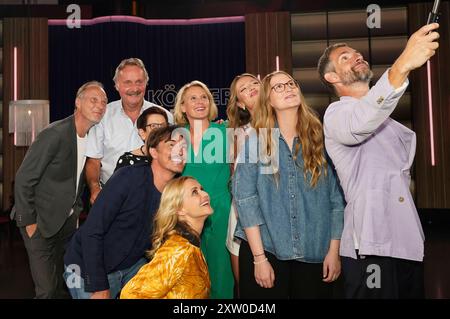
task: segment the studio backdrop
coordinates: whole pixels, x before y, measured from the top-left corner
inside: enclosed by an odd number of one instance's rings
[[[229,93],[228,88],[234,76],[245,71],[245,26],[243,17],[184,20],[149,20],[133,17],[104,17],[91,20],[83,20],[80,28],[69,28],[64,20],[49,20],[49,75],[50,121],[61,119],[73,113],[75,95],[78,88],[86,81],[97,80],[104,83],[109,102],[120,98],[112,80],[117,66],[124,58],[135,57],[142,59],[149,74],[149,81],[146,94],[146,99],[169,109],[173,108],[176,92],[185,84],[193,80],[200,80],[210,88],[219,110],[219,118],[226,118],[225,111]]]

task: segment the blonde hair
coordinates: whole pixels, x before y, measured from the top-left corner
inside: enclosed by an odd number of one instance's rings
[[[249,123],[251,119],[251,116],[248,110],[243,110],[237,106],[238,99],[237,95],[238,95],[237,89],[236,87],[238,80],[244,77],[250,77],[256,80],[261,83],[259,79],[255,75],[248,73],[244,73],[239,75],[234,78],[230,85],[230,95],[227,106],[226,113],[229,121],[228,128],[236,128],[240,127]]]
[[[181,106],[184,102],[184,98],[186,90],[194,86],[197,86],[203,89],[206,93],[208,97],[209,101],[209,114],[208,118],[210,122],[217,117],[218,113],[218,109],[215,103],[212,95],[210,91],[206,85],[200,81],[194,80],[189,83],[185,84],[178,92],[175,101],[174,113],[174,117],[175,123],[179,125],[183,125],[188,124],[188,120],[186,116],[182,111]]]
[[[147,256],[151,259],[159,248],[162,246],[169,236],[177,233],[176,226],[181,224],[193,234],[199,235],[188,225],[184,222],[179,221],[177,211],[182,208],[184,195],[184,185],[187,180],[196,180],[189,176],[181,176],[183,177],[176,178],[170,181],[165,187],[162,193],[159,208],[155,215],[153,223],[152,246],[151,250],[147,251]]]
[[[302,155],[304,162],[304,170],[303,170],[305,181],[307,178],[307,172],[311,174],[310,186],[315,188],[323,169],[326,176],[327,172],[327,164],[324,153],[324,149],[323,128],[321,123],[314,111],[308,105],[299,87],[300,101],[298,108],[298,118],[296,126],[296,131],[300,140],[300,144],[296,144],[294,152],[295,157],[299,152],[301,143],[302,149]],[[275,127],[276,115],[270,101],[271,86],[270,81],[274,75],[283,74],[295,81],[289,74],[283,71],[277,71],[267,75],[262,81],[262,93],[260,94],[259,105],[255,112],[255,116],[252,120],[252,124],[259,134],[259,129],[268,128],[268,136],[270,137],[272,133],[271,130]],[[266,138],[266,148],[267,154],[271,155],[272,150],[276,148],[271,142],[271,138]]]

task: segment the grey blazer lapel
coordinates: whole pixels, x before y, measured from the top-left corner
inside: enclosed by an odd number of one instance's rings
[[[70,156],[71,163],[69,163],[69,167],[70,167],[72,171],[73,187],[74,191],[77,192],[76,186],[77,174],[77,163],[78,159],[77,148],[77,136],[75,122],[75,118],[72,114],[72,116],[69,127],[68,133],[69,137],[68,141],[70,141],[70,151],[73,155],[74,156]]]

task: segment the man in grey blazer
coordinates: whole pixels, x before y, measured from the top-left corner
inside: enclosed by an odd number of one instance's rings
[[[40,133],[29,149],[16,175],[15,184],[15,205],[11,217],[16,220],[25,244],[29,258],[31,272],[35,286],[36,298],[61,298],[68,296],[63,279],[63,266],[64,246],[78,226],[78,218],[83,205],[80,197],[85,185],[84,177],[85,151],[88,131],[94,125],[100,122],[106,110],[107,97],[102,84],[96,81],[84,83],[78,90],[75,101],[75,110],[73,115],[51,124]]]

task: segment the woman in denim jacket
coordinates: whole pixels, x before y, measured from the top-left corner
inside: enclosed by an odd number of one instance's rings
[[[232,191],[239,216],[235,236],[242,239],[239,257],[240,279],[239,289],[241,298],[327,298],[332,296],[332,283],[339,277],[341,269],[339,254],[339,246],[343,225],[343,215],[344,205],[342,193],[332,166],[327,161],[324,146],[322,125],[313,111],[308,107],[297,83],[291,76],[281,70],[268,75],[263,79],[260,104],[251,123],[257,132],[251,133],[244,149],[240,152],[236,169],[233,179]]]

